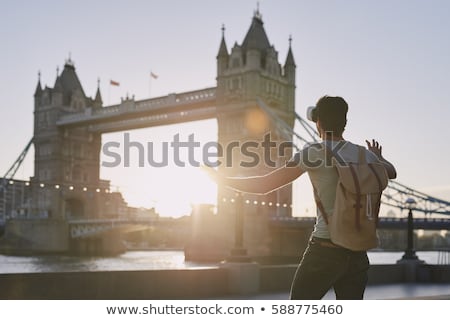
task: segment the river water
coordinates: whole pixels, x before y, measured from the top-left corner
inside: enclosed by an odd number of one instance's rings
[[[65,272],[74,271],[95,271],[140,270],[156,270],[196,268],[205,268],[215,266],[218,264],[205,264],[189,262],[184,261],[184,255],[183,251],[130,251],[118,256],[112,257],[85,257],[63,256],[12,256],[0,255],[0,274],[5,273]],[[369,257],[371,264],[393,264],[402,257],[403,252],[369,252]],[[436,251],[425,251],[423,252],[417,252],[418,258],[430,264],[437,264],[439,253]]]

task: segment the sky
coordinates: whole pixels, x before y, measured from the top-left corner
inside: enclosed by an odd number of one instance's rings
[[[297,66],[296,112],[303,116],[307,106],[313,105],[324,94],[343,96],[349,104],[348,124],[343,137],[356,143],[364,144],[365,139],[376,138],[382,145],[384,154],[397,168],[399,182],[418,190],[450,201],[450,150],[448,140],[450,136],[450,19],[450,2],[445,0],[420,1],[416,0],[349,0],[343,1],[261,0],[259,8],[269,40],[278,52],[280,63],[284,64],[291,35],[293,55]],[[221,27],[225,24],[225,39],[229,50],[236,43],[241,44],[248,29],[258,1],[243,0],[83,1],[18,1],[0,0],[0,95],[2,124],[0,128],[0,174],[5,174],[33,135],[33,96],[40,70],[42,86],[54,87],[57,69],[61,70],[70,56],[86,95],[94,97],[99,79],[104,105],[116,104],[128,94],[137,100],[216,86],[216,58],[222,34]],[[196,168],[133,168],[101,169],[101,178],[108,180],[121,191],[131,206],[155,206],[162,215],[181,215],[189,211],[191,202],[215,202],[215,185]],[[217,140],[217,126],[214,119],[178,125],[131,131],[130,138],[144,143],[150,140],[155,142],[170,141],[176,133],[185,138],[192,133],[202,142]],[[308,179],[303,177],[294,183],[294,215],[303,215],[313,209],[312,194],[307,185]],[[33,175],[33,148],[15,178],[26,179]],[[103,135],[102,141],[123,141],[124,132]],[[110,79],[120,82],[120,87],[109,87]],[[157,79],[150,78],[150,72],[159,75]]]

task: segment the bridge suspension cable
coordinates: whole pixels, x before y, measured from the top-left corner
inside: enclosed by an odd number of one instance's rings
[[[414,199],[416,204],[413,210],[429,214],[437,214],[450,215],[450,202],[432,196],[419,191],[393,180],[390,180],[388,186],[383,193],[382,198],[382,203],[385,205],[401,209],[408,209],[406,202],[407,199]],[[257,103],[272,119],[276,126],[276,129],[284,136],[282,137],[288,141],[292,141],[296,149],[299,150],[303,147],[305,143],[319,142],[319,135],[316,129],[311,126],[307,121],[295,112],[295,119],[304,130],[310,139],[309,141],[299,134],[292,128],[268,106],[265,103],[262,99],[257,98]]]
[[[8,181],[13,179],[16,173],[22,164],[32,144],[33,140],[34,139],[30,139],[30,140],[24,149],[16,160],[13,164],[4,175],[2,181],[0,185],[0,189],[2,190],[6,189],[8,185]]]
[[[390,181],[389,185],[383,194],[383,203],[386,205],[402,209],[407,209],[405,205],[408,198],[411,198],[415,200],[416,204],[414,211],[418,211],[422,212],[426,214],[432,214],[430,213],[439,214],[450,215],[450,202],[429,195],[411,188],[396,181]]]

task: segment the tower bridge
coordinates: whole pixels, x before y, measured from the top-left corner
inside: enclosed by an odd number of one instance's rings
[[[21,213],[23,217],[17,221],[11,221],[10,233],[36,243],[35,247],[42,251],[64,251],[69,249],[69,238],[82,238],[101,230],[106,231],[118,227],[130,226],[130,221],[119,224],[112,222],[122,218],[126,203],[119,192],[110,192],[110,182],[100,179],[99,168],[101,144],[101,135],[105,133],[152,127],[206,119],[216,119],[218,130],[218,143],[222,145],[249,140],[262,141],[265,134],[270,133],[272,141],[278,146],[287,141],[292,141],[294,146],[282,156],[273,154],[277,166],[281,166],[292,157],[295,148],[300,149],[307,141],[317,141],[319,134],[295,110],[296,66],[289,38],[289,48],[283,64],[279,62],[278,53],[267,37],[259,11],[252,18],[251,24],[241,44],[236,44],[228,51],[223,30],[217,57],[217,86],[138,101],[134,97],[122,99],[120,105],[104,106],[99,87],[94,98],[86,95],[70,58],[56,79],[53,87],[43,87],[39,78],[34,95],[34,133],[32,141],[35,150],[34,175],[26,185],[26,197],[11,207],[9,184],[24,158],[22,154],[2,181],[0,215],[3,219],[14,210]],[[234,198],[234,191],[218,186],[217,214],[213,217],[208,213],[198,213],[196,218],[201,217],[203,227],[192,246],[203,252],[215,247],[227,253],[233,242],[234,219],[238,209],[234,203],[220,200]],[[276,249],[271,242],[271,236],[267,221],[275,219],[285,219],[283,223],[299,224],[298,220],[292,219],[291,206],[260,206],[246,207],[248,244],[252,253],[256,255],[272,254]],[[415,198],[418,205],[417,210],[427,213],[450,214],[450,203],[427,195],[396,182],[391,182],[383,197],[383,203],[404,210],[406,198]],[[292,186],[288,185],[267,195],[245,195],[250,202],[292,204]],[[244,168],[237,165],[218,167],[224,175],[255,175],[267,173],[269,169],[261,162],[251,168]],[[234,164],[238,164],[244,156],[236,152],[232,154]],[[301,132],[293,130],[296,124],[300,126]],[[256,152],[263,154],[262,147],[257,147]]]

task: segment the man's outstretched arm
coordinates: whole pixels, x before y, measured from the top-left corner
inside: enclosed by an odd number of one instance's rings
[[[248,177],[225,177],[218,175],[216,171],[212,169],[207,170],[210,175],[217,183],[225,185],[231,188],[242,192],[258,194],[265,194],[270,192],[290,183],[300,176],[304,172],[299,166],[290,166],[286,165],[274,170],[265,175]]]

